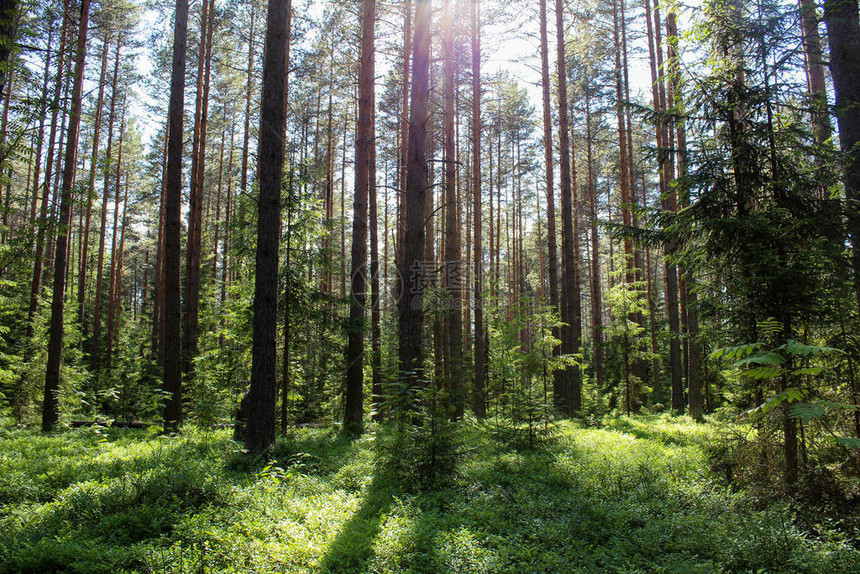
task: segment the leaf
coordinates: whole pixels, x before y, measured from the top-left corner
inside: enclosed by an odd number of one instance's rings
[[[764,414],[778,407],[784,403],[792,403],[800,400],[810,392],[808,390],[792,387],[770,398],[760,405],[748,411],[747,414],[751,415],[759,413]]]
[[[836,437],[836,442],[841,445],[851,448],[860,448],[860,438],[848,437]]]
[[[739,360],[735,362],[735,367],[742,367],[748,365],[780,365],[785,362],[785,358],[782,354],[774,352],[768,352],[763,354],[750,356]]]
[[[780,369],[773,366],[762,366],[760,367],[754,367],[746,370],[742,373],[745,378],[752,380],[761,380],[774,378],[780,374]]]
[[[810,375],[814,376],[819,374],[824,371],[824,367],[804,367],[791,371],[791,375]]]
[[[860,406],[851,404],[832,401],[823,400],[818,402],[825,407],[834,409],[854,411],[860,411]]]
[[[786,354],[794,356],[800,355],[805,357],[831,353],[842,354],[846,354],[841,350],[836,348],[823,346],[807,345],[798,343],[792,340],[788,340],[785,345],[778,348],[779,350],[783,350]]]
[[[790,411],[791,418],[800,418],[805,423],[806,423],[813,419],[819,419],[823,417],[825,413],[825,409],[821,404],[813,403],[799,403],[792,405]]]
[[[744,344],[736,346],[719,348],[712,352],[708,357],[712,359],[717,359],[723,357],[730,360],[740,357],[746,356],[757,350],[761,347],[761,343],[751,343],[749,344]]]
[[[761,335],[765,336],[777,334],[784,330],[784,324],[772,317],[758,323],[757,324],[757,329]]]

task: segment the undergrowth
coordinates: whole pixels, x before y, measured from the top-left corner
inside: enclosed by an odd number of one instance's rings
[[[358,441],[325,429],[301,429],[280,440],[267,458],[249,458],[225,431],[208,432],[192,428],[173,438],[141,431],[110,429],[73,430],[47,436],[25,430],[0,430],[0,572],[291,572],[851,572],[860,569],[858,553],[840,531],[825,524],[803,530],[791,504],[777,501],[751,509],[745,492],[729,490],[709,468],[707,446],[720,437],[713,425],[695,425],[681,418],[653,417],[646,421],[625,418],[604,421],[605,429],[581,429],[570,423],[557,424],[554,436],[533,450],[506,440],[497,423],[459,423],[450,442],[458,451],[446,478],[416,489],[409,472],[409,456],[418,456],[417,465],[427,464],[417,443],[397,446],[394,442],[420,439],[375,426]]]

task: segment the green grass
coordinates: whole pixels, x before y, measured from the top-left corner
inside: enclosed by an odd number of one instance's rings
[[[518,451],[493,438],[494,424],[463,426],[456,436],[463,452],[451,479],[432,491],[418,492],[402,485],[395,475],[405,461],[385,459],[409,451],[377,447],[373,432],[354,442],[325,430],[306,428],[279,442],[268,461],[248,459],[225,431],[209,432],[189,428],[181,437],[159,437],[145,431],[79,430],[48,436],[21,430],[0,430],[0,572],[291,572],[853,572],[860,571],[858,552],[835,531],[821,526],[814,537],[799,530],[787,502],[752,510],[744,493],[731,493],[716,484],[708,472],[704,447],[720,439],[716,426],[693,424],[682,418],[607,419],[604,429],[580,429],[567,423],[538,451]]]

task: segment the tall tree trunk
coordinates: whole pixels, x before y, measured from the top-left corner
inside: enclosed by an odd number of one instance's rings
[[[181,206],[184,102],[187,40],[188,0],[176,0],[176,6],[170,99],[168,115],[168,147],[165,194],[164,259],[164,389],[168,394],[164,407],[165,428],[176,430],[182,423],[182,397],[180,267]]]
[[[397,215],[395,251],[395,268],[401,269],[405,253],[406,185],[408,162],[408,154],[410,106],[410,87],[411,55],[413,47],[412,40],[413,4],[412,0],[404,0],[404,9],[403,70],[402,100],[400,113],[399,130],[400,148],[398,158],[399,163],[398,176]],[[397,286],[396,300],[400,300],[403,285],[401,281]]]
[[[105,366],[109,373],[112,366],[112,360],[114,332],[114,318],[116,313],[115,304],[115,289],[118,259],[117,240],[118,226],[120,222],[120,203],[122,188],[122,167],[123,145],[125,130],[125,122],[126,102],[124,97],[122,105],[122,111],[120,123],[120,132],[115,179],[114,214],[111,242],[111,260],[109,270],[109,278],[108,315],[106,341]]]
[[[268,6],[265,54],[263,70],[263,92],[258,156],[260,185],[258,216],[253,329],[252,368],[250,387],[242,402],[247,421],[245,443],[250,452],[261,453],[274,443],[276,430],[277,370],[277,328],[278,266],[280,228],[281,182],[284,165],[285,114],[284,107],[287,68],[286,53],[289,13],[288,0],[270,0]]]
[[[86,189],[87,195],[85,225],[82,240],[81,256],[78,280],[78,320],[84,327],[84,333],[86,333],[86,322],[84,316],[85,311],[87,275],[88,271],[87,267],[89,250],[89,240],[92,212],[92,204],[95,200],[95,183],[98,170],[98,156],[102,118],[102,111],[108,66],[109,43],[107,35],[103,39],[103,45],[98,93],[97,97],[94,122],[90,171]]]
[[[371,147],[371,158],[369,182],[370,226],[370,237],[371,261],[370,265],[371,283],[371,328],[372,396],[373,405],[371,410],[375,419],[379,419],[379,409],[382,393],[381,313],[380,270],[378,238],[378,222],[376,149],[375,141],[376,137],[375,121],[372,126]]]
[[[471,9],[472,36],[472,144],[473,229],[474,237],[473,253],[474,261],[474,333],[475,379],[473,393],[473,408],[475,416],[479,419],[486,417],[486,398],[485,393],[487,377],[486,370],[488,357],[483,313],[484,302],[483,295],[483,282],[484,278],[482,232],[482,184],[481,139],[482,135],[481,104],[481,35],[480,0],[472,0]]]
[[[456,420],[462,417],[464,409],[463,385],[462,376],[463,371],[462,356],[463,349],[461,300],[462,292],[460,230],[460,212],[456,184],[457,171],[455,149],[455,96],[454,17],[452,0],[445,0],[444,5],[443,24],[444,84],[443,88],[444,176],[444,183],[446,208],[445,213],[445,243],[442,285],[446,290],[446,305],[445,320],[447,353],[446,376],[452,408],[452,415]]]
[[[551,80],[549,72],[548,28],[547,17],[547,5],[546,0],[540,0],[540,36],[543,118],[543,129],[546,188],[547,214],[546,218],[548,253],[548,261],[547,265],[550,303],[553,312],[560,312],[559,304],[558,277],[558,265],[556,219],[554,193],[554,176],[553,143],[550,92]],[[558,327],[553,327],[553,336],[560,340],[560,331]],[[561,350],[560,345],[553,348],[553,355],[558,355]],[[556,378],[561,375],[556,373]]]
[[[703,421],[703,399],[701,385],[702,351],[699,336],[698,305],[695,277],[685,267],[680,267],[679,272],[686,285],[684,307],[688,352],[687,373],[688,407],[690,417],[699,422]],[[683,104],[681,100],[680,79],[680,60],[678,46],[679,39],[675,11],[668,11],[666,21],[667,31],[669,86],[671,90],[674,107],[677,111],[675,123],[677,158],[676,162],[679,176],[683,178],[687,176],[686,143],[686,136],[683,118]],[[689,192],[682,192],[679,203],[682,209],[689,206]]]
[[[226,141],[226,129],[221,132],[221,140],[219,148],[218,179],[216,190],[216,202],[214,222],[214,235],[210,263],[210,270],[212,275],[212,279],[217,281],[218,257],[221,228],[222,200],[224,177],[224,161]],[[225,104],[224,116],[226,119],[226,106]]]
[[[827,107],[827,89],[825,77],[825,62],[823,58],[820,36],[818,30],[819,22],[815,0],[799,0],[802,43],[804,54],[808,90],[811,102],[811,120],[814,140],[817,145],[823,145],[830,139],[832,132],[830,117]],[[821,199],[829,199],[824,194],[823,188]],[[675,14],[670,14],[673,20]]]
[[[164,303],[165,287],[164,264],[165,240],[165,198],[169,135],[166,128],[162,153],[162,166],[157,244],[154,278],[154,283],[152,339],[152,354],[155,358],[157,365],[164,366]]]
[[[198,351],[201,272],[202,224],[204,193],[205,161],[212,50],[211,50],[214,16],[214,0],[203,0],[201,19],[201,35],[198,74],[197,95],[192,153],[191,184],[189,193],[190,201],[188,217],[188,236],[186,254],[186,264],[183,336],[183,372],[187,380],[193,379],[194,368],[193,363]]]
[[[228,273],[230,261],[229,257],[230,239],[231,239],[230,230],[232,219],[233,187],[233,172],[234,160],[236,123],[235,118],[231,118],[231,126],[230,149],[227,168],[228,176],[225,202],[224,235],[222,243],[221,269],[219,306],[222,311],[220,320],[221,328],[221,334],[219,337],[219,348],[223,351],[226,347],[226,339],[224,335],[225,316],[224,309],[227,297],[227,289],[229,278],[229,273]]]
[[[627,133],[624,111],[625,100],[622,61],[621,21],[624,17],[624,13],[619,13],[619,0],[614,0],[612,5],[613,17],[613,35],[615,47],[615,69],[616,115],[618,127],[619,159],[619,179],[621,195],[622,224],[628,228],[632,226],[632,220],[630,208],[631,201],[630,188],[630,162],[632,158],[628,158]],[[632,283],[635,278],[635,268],[632,239],[626,235],[624,239],[625,263],[625,282]]]
[[[42,429],[48,431],[57,423],[59,416],[58,394],[60,382],[60,370],[63,346],[63,328],[68,229],[71,223],[72,203],[72,188],[74,183],[77,155],[88,28],[90,0],[82,0],[77,41],[69,127],[67,136],[60,203],[60,216],[55,263],[53,292],[42,420]]]
[[[685,411],[684,389],[681,372],[680,322],[678,292],[678,277],[677,270],[670,258],[674,251],[674,246],[667,244],[664,248],[666,257],[665,263],[666,311],[669,323],[670,341],[670,364],[672,399],[672,410],[677,411]],[[650,0],[646,0],[645,4],[648,33],[649,57],[652,82],[652,97],[655,111],[666,111],[665,81],[663,71],[661,21],[657,6],[652,11]],[[674,176],[669,157],[668,131],[664,121],[658,120],[656,130],[661,206],[663,210],[672,211],[676,210],[676,201],[674,191],[670,191],[670,182]]]
[[[31,287],[26,334],[28,339],[32,338],[34,331],[34,319],[38,304],[38,297],[41,285],[46,237],[49,229],[48,214],[52,175],[53,177],[55,145],[57,134],[57,126],[64,81],[66,45],[70,16],[70,0],[64,0],[63,20],[58,51],[58,63],[53,98],[51,106],[52,110],[44,179],[40,185],[36,176],[36,189],[42,188],[41,204],[39,210],[33,273]],[[37,192],[34,196],[34,205],[38,194]]]
[[[599,240],[597,224],[597,213],[596,184],[593,161],[590,98],[589,86],[585,87],[586,112],[586,144],[587,182],[590,216],[590,228],[592,249],[591,260],[590,286],[591,290],[591,308],[592,322],[591,327],[595,380],[598,389],[603,389],[605,377],[603,359],[603,342],[602,293],[599,257]]]
[[[860,112],[860,25],[857,0],[826,0],[824,4],[824,17],[827,27],[830,50],[830,66],[835,95],[835,109],[838,127],[840,146],[842,151],[846,202],[846,225],[853,249],[852,258],[856,296],[860,305]]]
[[[561,302],[563,326],[561,330],[562,352],[568,354],[578,353],[581,345],[581,337],[576,335],[581,332],[581,313],[577,285],[578,274],[575,243],[577,239],[574,226],[571,156],[565,49],[565,30],[562,0],[556,0],[557,73],[558,79],[559,128],[562,216],[562,283]],[[581,409],[581,376],[578,367],[568,366],[558,372],[554,386],[555,407],[570,416],[577,415]]]
[[[103,200],[100,218],[99,241],[97,260],[96,280],[93,310],[93,326],[90,353],[90,363],[92,371],[96,371],[100,368],[101,338],[101,314],[103,291],[104,267],[107,217],[108,206],[110,197],[110,182],[111,178],[110,169],[112,154],[113,138],[116,106],[119,90],[118,79],[122,41],[122,33],[117,36],[116,52],[112,77],[112,92],[108,118],[108,136],[105,157]]]
[[[248,170],[250,146],[250,126],[255,56],[255,27],[256,23],[255,12],[255,2],[251,3],[247,69],[246,71],[247,83],[245,95],[245,108],[242,151],[238,205],[238,211],[239,229],[245,229],[245,214],[243,196],[249,196],[248,183]]]
[[[421,382],[422,344],[423,337],[424,245],[424,211],[428,177],[428,164],[426,154],[429,90],[431,0],[416,0],[416,6],[412,60],[412,89],[411,94],[405,196],[405,225],[403,257],[400,266],[402,281],[398,327],[399,345],[399,369],[408,388],[417,388]]]
[[[370,180],[373,142],[375,57],[375,29],[376,7],[375,0],[363,0],[361,48],[358,75],[359,82],[358,117],[356,134],[353,239],[351,254],[351,265],[350,310],[346,356],[347,365],[344,422],[344,429],[350,432],[359,433],[363,431],[363,376],[367,264],[368,200],[369,186],[375,186],[375,182]]]
[[[109,313],[109,326],[107,339],[108,347],[108,366],[112,362],[113,350],[119,338],[119,331],[122,308],[122,293],[124,262],[126,232],[128,225],[128,215],[129,175],[127,171],[125,174],[125,187],[123,197],[123,206],[122,211],[120,239],[118,250],[115,278],[115,283],[113,287],[113,299],[111,306],[113,313]]]

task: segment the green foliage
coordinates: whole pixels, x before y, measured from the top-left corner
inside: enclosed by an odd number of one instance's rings
[[[639,410],[645,401],[645,396],[653,390],[635,374],[634,363],[650,361],[652,357],[645,327],[649,311],[645,294],[645,281],[622,281],[626,264],[623,252],[617,255],[616,270],[618,282],[608,290],[606,301],[611,311],[612,321],[608,322],[604,329],[608,351],[606,361],[608,379],[616,383],[608,389],[610,393],[610,408],[614,409],[619,404],[619,394],[622,407],[628,415]]]
[[[716,428],[673,417],[606,419],[609,430],[577,429],[563,422],[556,438],[539,451],[513,451],[493,439],[492,424],[459,426],[471,449],[458,459],[451,479],[429,491],[405,488],[391,468],[390,452],[377,446],[397,430],[371,428],[359,441],[327,429],[301,429],[278,441],[267,459],[248,459],[225,431],[205,432],[188,426],[182,437],[162,437],[151,432],[90,428],[48,437],[31,431],[0,430],[0,572],[315,572],[376,572],[649,571],[688,572],[739,571],[850,572],[860,567],[858,553],[833,525],[821,524],[805,532],[787,504],[754,507],[743,493],[730,493],[713,483],[703,447],[721,434]]]
[[[494,412],[497,420],[502,417],[506,424],[496,424],[496,434],[504,443],[517,448],[533,449],[552,436],[555,425],[551,401],[551,386],[555,371],[568,367],[579,368],[579,364],[573,356],[553,354],[560,342],[554,334],[561,325],[559,316],[554,310],[537,305],[533,300],[525,299],[513,310],[495,308],[489,313],[490,355],[490,396],[496,395],[497,403]]]

